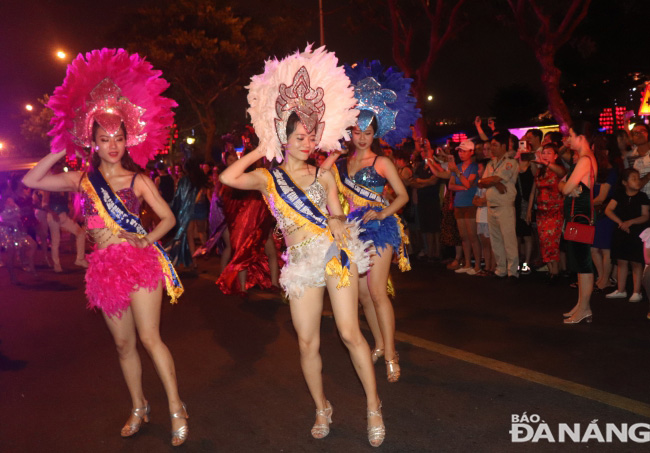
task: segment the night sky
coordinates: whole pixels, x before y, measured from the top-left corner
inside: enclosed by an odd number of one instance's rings
[[[3,0],[0,5],[0,50],[3,63],[0,67],[0,141],[14,141],[18,135],[25,103],[33,103],[45,93],[51,93],[65,76],[65,65],[53,55],[61,47],[71,55],[105,46],[105,36],[120,19],[120,9],[128,5],[145,4],[147,0],[113,0],[109,10],[100,3],[84,0]],[[442,52],[434,68],[430,82],[431,92],[435,98],[429,110],[434,116],[467,117],[476,114],[488,116],[490,103],[499,88],[518,83],[541,91],[539,67],[531,52],[519,38],[515,31],[491,17],[472,21]],[[379,59],[386,64],[392,64],[389,33],[379,32],[369,24],[367,33],[351,37],[343,26],[349,13],[348,2],[340,0],[324,0],[324,9],[336,11],[325,18],[326,40],[329,49],[336,52],[341,62],[352,62],[363,59]],[[309,31],[309,40],[318,42],[317,0],[312,0],[314,17]],[[304,47],[305,42],[295,42],[295,48]],[[472,9],[476,1],[468,1],[467,7]],[[309,8],[309,3],[301,2],[303,8]]]

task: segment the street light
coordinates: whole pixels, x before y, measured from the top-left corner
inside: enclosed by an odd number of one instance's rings
[[[60,50],[56,52],[57,59],[58,58],[62,60],[63,60],[67,58],[67,54],[64,51]]]
[[[196,139],[193,137],[187,137],[186,139],[186,143],[190,145],[194,144]]]
[[[33,111],[33,106],[30,104],[26,104],[25,107],[26,110],[30,112]]]
[[[428,94],[427,99],[429,102],[433,100],[434,96],[433,98],[433,95],[429,95]]]

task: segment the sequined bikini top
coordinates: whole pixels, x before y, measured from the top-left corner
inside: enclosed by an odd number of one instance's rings
[[[321,168],[316,168],[316,175],[314,181],[306,188],[302,190],[312,202],[324,212],[327,212],[326,202],[327,200],[327,194],[325,189],[318,179],[318,172]],[[301,228],[290,219],[291,218],[285,217],[281,212],[277,211],[273,213],[276,219],[278,227],[286,237]]]
[[[93,202],[86,192],[82,192],[82,200],[83,212],[88,229],[103,228],[105,227],[104,221],[98,216],[98,212]],[[133,185],[135,180],[135,174],[129,187],[116,191],[116,195],[122,202],[128,211],[139,216],[141,204],[133,189]]]
[[[356,172],[353,176],[350,177],[355,183],[363,186],[377,193],[382,193],[387,181],[387,179],[380,175],[375,168],[375,164],[378,156],[376,156],[371,166],[364,167]]]

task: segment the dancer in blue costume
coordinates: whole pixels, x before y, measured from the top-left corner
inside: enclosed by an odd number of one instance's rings
[[[411,133],[410,128],[420,115],[415,105],[415,99],[408,93],[412,80],[404,78],[403,74],[390,68],[385,71],[377,60],[370,63],[364,62],[351,67],[346,66],[346,73],[355,87],[355,97],[359,100],[356,108],[360,111],[357,124],[352,131],[351,151],[347,158],[336,160],[339,153],[332,152],[322,167],[334,169],[339,190],[347,200],[350,210],[348,221],[360,219],[365,230],[360,236],[365,241],[372,241],[372,265],[369,271],[360,277],[359,297],[375,341],[372,359],[375,364],[384,355],[387,369],[388,382],[398,382],[401,373],[394,341],[395,325],[394,311],[387,292],[390,267],[393,255],[397,254],[400,271],[411,270],[405,248],[408,241],[397,213],[408,201],[408,193],[392,161],[382,155],[377,139],[382,138],[391,146],[396,146]],[[391,204],[381,196],[386,184],[390,185],[396,196]]]

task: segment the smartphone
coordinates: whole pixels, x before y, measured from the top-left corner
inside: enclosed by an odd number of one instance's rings
[[[519,143],[519,150],[526,152],[527,150],[527,141],[523,140],[520,140]]]
[[[535,153],[531,152],[524,152],[520,153],[520,159],[523,161],[531,161],[535,159]]]

